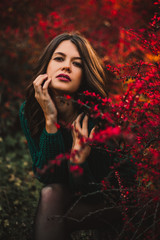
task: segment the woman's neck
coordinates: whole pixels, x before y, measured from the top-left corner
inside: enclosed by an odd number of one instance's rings
[[[65,97],[59,96],[55,98],[55,101],[58,113],[58,120],[63,124],[65,125],[72,124],[72,123],[75,119],[77,117],[78,113],[75,109],[72,99],[66,99]]]

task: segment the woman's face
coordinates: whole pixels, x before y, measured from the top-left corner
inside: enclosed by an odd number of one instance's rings
[[[70,40],[66,40],[62,42],[61,42],[57,48],[55,50],[48,65],[47,70],[48,77],[51,77],[51,82],[49,86],[54,92],[55,93],[59,94],[60,93],[67,93],[71,94],[76,92],[79,88],[82,80],[82,60],[76,46]]]

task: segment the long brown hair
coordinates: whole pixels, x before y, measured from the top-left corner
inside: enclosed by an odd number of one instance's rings
[[[32,80],[28,85],[26,92],[26,96],[25,113],[28,123],[29,127],[32,137],[35,137],[40,134],[45,125],[45,121],[42,109],[41,108],[35,97],[34,98],[35,93],[33,85],[33,80],[41,74],[45,74],[47,69],[48,64],[55,50],[62,41],[69,40],[76,46],[82,59],[83,75],[82,86],[79,91],[80,92],[86,90],[94,92],[102,97],[107,97],[107,76],[104,70],[104,67],[99,57],[90,44],[87,39],[80,34],[76,32],[77,33],[64,33],[57,36],[50,42],[44,50],[37,63],[35,67],[34,75]]]

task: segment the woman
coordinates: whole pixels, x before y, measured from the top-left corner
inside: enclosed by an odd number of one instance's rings
[[[87,40],[79,34],[75,33],[71,34],[67,33],[63,33],[52,40],[45,49],[40,58],[37,65],[33,81],[28,86],[26,100],[22,105],[20,111],[20,116],[22,128],[26,136],[33,161],[33,169],[36,177],[46,185],[42,190],[35,221],[35,240],[66,239],[70,239],[70,235],[75,229],[94,228],[99,229],[103,226],[110,226],[107,231],[113,226],[113,221],[121,219],[121,215],[117,209],[113,208],[111,211],[107,209],[112,200],[107,200],[103,193],[97,192],[100,190],[101,182],[105,176],[110,182],[111,186],[118,186],[113,173],[110,168],[114,163],[115,157],[86,144],[88,138],[92,139],[94,134],[95,129],[93,121],[83,112],[83,108],[76,104],[77,96],[85,90],[94,92],[102,97],[107,97],[107,76],[104,71],[103,65],[95,52]],[[68,153],[69,157],[63,158],[59,165],[55,160],[58,154]],[[77,167],[83,173],[76,175],[71,170]],[[51,169],[47,170],[47,167],[52,159],[54,163]],[[84,199],[81,194],[88,194]],[[112,231],[115,236],[117,229]],[[70,96],[65,99],[66,94]],[[72,125],[72,129],[67,126]],[[126,172],[122,169],[122,174]]]

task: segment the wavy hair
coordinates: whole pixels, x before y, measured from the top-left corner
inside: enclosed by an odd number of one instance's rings
[[[40,134],[44,127],[45,123],[44,115],[42,110],[40,106],[35,97],[35,91],[33,85],[33,81],[41,74],[45,74],[47,69],[48,64],[54,52],[58,46],[62,41],[69,40],[76,46],[82,59],[82,70],[83,74],[82,85],[78,91],[78,92],[82,92],[86,90],[94,92],[102,97],[107,97],[107,88],[108,84],[107,75],[105,71],[104,72],[104,67],[102,62],[95,51],[90,44],[88,40],[79,33],[76,32],[72,33],[64,33],[57,36],[47,45],[36,64],[32,80],[30,81],[26,90],[26,95],[25,114],[29,126],[30,132],[33,137]],[[51,94],[50,89],[49,92]]]

